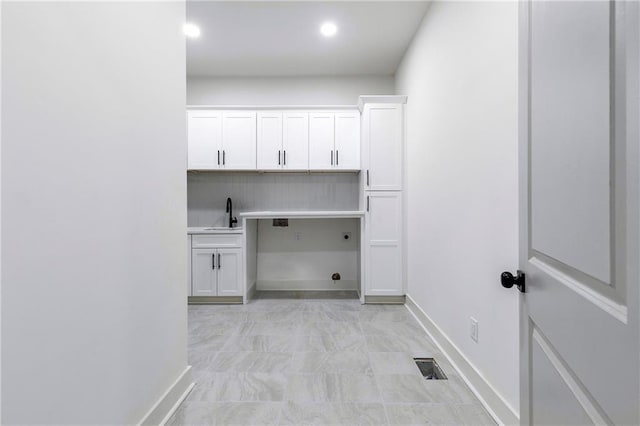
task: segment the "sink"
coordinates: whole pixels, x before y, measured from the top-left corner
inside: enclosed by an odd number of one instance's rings
[[[243,231],[241,227],[230,228],[227,226],[190,226],[186,229],[188,234],[242,234]]]
[[[192,234],[203,233],[242,233],[243,229],[240,227],[228,228],[230,227],[216,226],[218,227],[188,227],[188,233]]]

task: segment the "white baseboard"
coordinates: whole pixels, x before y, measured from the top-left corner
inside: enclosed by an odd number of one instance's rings
[[[490,383],[462,353],[448,337],[415,302],[410,295],[406,295],[406,307],[412,314],[431,338],[440,350],[448,359],[472,391],[498,424],[503,425],[520,425],[519,416],[506,400],[502,397]]]
[[[180,376],[167,390],[137,425],[163,425],[168,421],[196,384],[192,381],[191,370],[191,366],[187,366]]]
[[[313,291],[355,290],[359,289],[359,283],[355,280],[341,280],[337,281],[325,280],[310,280],[306,281],[296,280],[280,280],[278,281],[258,281],[256,287],[258,291]]]

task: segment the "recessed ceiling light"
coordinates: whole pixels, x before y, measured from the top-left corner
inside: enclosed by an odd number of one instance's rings
[[[190,38],[197,38],[200,36],[201,32],[200,28],[196,25],[192,23],[186,23],[183,28],[185,35]]]
[[[322,35],[326,37],[330,37],[334,36],[337,32],[337,26],[332,22],[327,22],[323,23],[320,29]]]

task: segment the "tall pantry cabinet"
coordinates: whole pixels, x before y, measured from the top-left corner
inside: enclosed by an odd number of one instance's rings
[[[406,102],[406,96],[361,96],[359,105],[362,112],[361,135],[362,162],[361,183],[363,196],[361,200],[365,214],[363,270],[365,296],[374,297],[404,296],[403,236],[404,126],[404,106]]]

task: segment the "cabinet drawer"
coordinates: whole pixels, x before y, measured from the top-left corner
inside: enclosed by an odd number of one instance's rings
[[[236,234],[200,234],[198,235],[192,235],[192,248],[206,248],[229,247],[242,247],[242,234]]]

